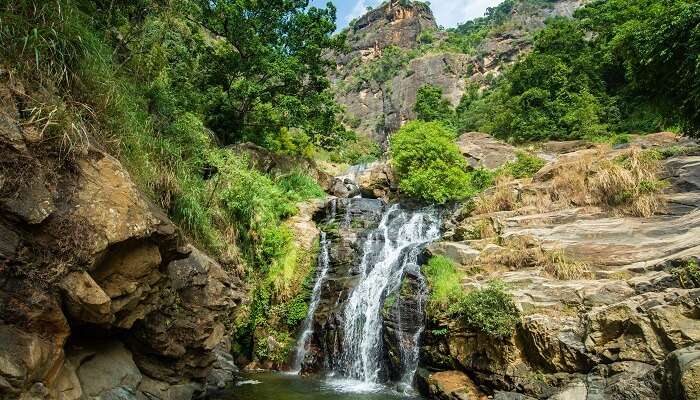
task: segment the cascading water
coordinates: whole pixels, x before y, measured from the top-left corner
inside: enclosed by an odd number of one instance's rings
[[[404,329],[404,322],[401,317],[402,312],[398,312],[398,327],[397,331],[402,371],[399,387],[405,391],[412,387],[415,374],[418,367],[419,359],[419,341],[425,326],[423,319],[425,315],[425,303],[428,293],[428,289],[426,280],[420,272],[420,267],[418,264],[419,248],[412,248],[406,256],[404,263],[405,264],[404,271],[411,274],[416,277],[420,289],[415,295],[415,301],[408,304],[402,304],[406,301],[402,296],[398,296],[398,308],[416,306],[413,311],[413,315],[421,319],[417,324],[413,321],[407,321],[406,325],[410,328],[414,325],[418,326],[414,333],[407,332],[411,329]],[[400,286],[394,289],[394,292],[400,290]]]
[[[417,268],[417,257],[423,246],[439,238],[439,218],[433,210],[408,211],[394,204],[384,214],[378,228],[370,233],[365,243],[362,259],[359,269],[361,276],[359,282],[348,299],[344,312],[343,339],[343,351],[335,366],[337,372],[345,377],[368,384],[379,382],[383,363],[383,347],[382,336],[383,320],[381,311],[388,293],[401,285],[401,279],[408,268]],[[411,382],[418,360],[418,332],[414,337],[401,339],[402,347],[403,381]]]
[[[325,232],[321,232],[319,244],[320,248],[318,259],[318,275],[312,291],[311,299],[307,315],[302,326],[302,333],[297,345],[291,371],[297,374],[301,372],[303,360],[306,356],[308,343],[313,333],[313,318],[321,298],[321,289],[329,268],[329,249],[328,240]],[[335,208],[335,202],[332,207]]]

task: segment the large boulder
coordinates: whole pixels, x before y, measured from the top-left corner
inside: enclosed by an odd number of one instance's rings
[[[137,349],[136,361],[142,371],[154,378],[175,383],[183,376],[200,379],[204,379],[216,358],[214,350],[224,339],[234,312],[245,298],[241,291],[242,283],[225,271],[217,262],[192,247],[187,258],[173,261],[167,266],[168,286],[161,291],[161,296],[166,296],[164,306],[148,315],[136,326],[136,336],[139,340],[131,344]]]
[[[356,182],[363,197],[374,198],[388,199],[392,193],[396,192],[398,183],[392,168],[387,162],[380,162],[372,164],[360,172],[356,178]]]
[[[440,400],[480,400],[488,398],[478,388],[474,383],[465,373],[458,371],[445,371],[430,373],[426,371],[421,371],[418,375],[418,385],[422,392],[431,399]]]
[[[500,141],[485,133],[473,132],[469,132],[461,135],[458,139],[457,144],[460,151],[467,160],[471,167],[475,168],[480,167],[484,167],[490,169],[495,169],[511,161],[515,160],[516,156],[516,148],[504,142]]]
[[[127,399],[135,399],[135,391],[142,379],[142,375],[133,360],[131,352],[125,348],[122,343],[115,341],[100,344],[98,348],[84,348],[79,350],[73,355],[69,355],[72,363],[77,366],[77,375],[80,381],[84,396],[88,399],[97,399],[115,397],[119,394],[126,394]]]
[[[695,400],[700,399],[700,345],[695,345],[689,347],[677,350],[669,354],[664,364],[663,389],[663,394],[669,398],[684,400]]]

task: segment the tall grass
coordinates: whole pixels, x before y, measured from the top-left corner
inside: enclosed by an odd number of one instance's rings
[[[440,305],[446,305],[462,292],[461,281],[462,275],[457,269],[456,265],[448,258],[444,256],[435,256],[430,258],[427,264],[422,267],[422,271],[427,279],[431,289],[431,301]]]

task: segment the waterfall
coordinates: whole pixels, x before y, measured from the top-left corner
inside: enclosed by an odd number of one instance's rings
[[[402,373],[399,385],[403,390],[408,390],[412,387],[415,374],[418,367],[420,350],[419,347],[419,341],[425,326],[425,304],[428,293],[428,288],[426,280],[420,272],[420,267],[418,264],[419,248],[413,248],[406,257],[404,264],[404,270],[412,273],[416,276],[419,283],[420,291],[416,294],[414,315],[421,319],[418,322],[418,329],[412,334],[405,333],[403,327],[402,312],[398,312],[398,327],[397,331],[402,367]],[[398,296],[398,300],[399,311],[403,307],[412,307],[412,302],[407,305],[402,304],[405,300],[402,296]],[[400,290],[400,286],[395,289],[395,292]]]
[[[343,341],[343,351],[335,366],[337,372],[346,377],[366,383],[375,383],[379,381],[383,363],[383,347],[382,334],[383,322],[381,311],[388,293],[401,285],[401,280],[407,268],[417,268],[417,259],[419,251],[423,246],[439,238],[439,219],[435,213],[429,210],[417,211],[408,211],[394,204],[384,214],[378,228],[370,233],[365,243],[361,262],[359,267],[360,279],[350,296],[344,310]],[[401,348],[404,380],[412,379],[417,365],[419,331],[416,337],[400,341],[411,348]]]
[[[318,257],[318,275],[312,291],[311,298],[307,314],[302,326],[302,333],[298,341],[293,362],[291,366],[293,373],[297,374],[301,372],[303,360],[306,356],[308,343],[313,333],[313,321],[314,315],[320,301],[322,284],[328,272],[329,266],[329,246],[326,234],[323,230],[320,234],[320,249]],[[335,209],[335,203],[333,203],[333,209]]]

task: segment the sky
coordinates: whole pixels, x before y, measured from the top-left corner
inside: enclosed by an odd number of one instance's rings
[[[439,25],[446,27],[454,27],[466,21],[483,15],[487,7],[491,7],[496,5],[503,0],[430,0],[431,7]],[[338,9],[337,16],[337,22],[339,29],[346,27],[352,19],[356,18],[364,14],[368,6],[376,7],[384,0],[330,0]],[[313,6],[323,7],[329,0],[311,0]]]

